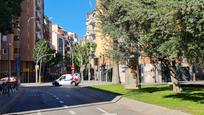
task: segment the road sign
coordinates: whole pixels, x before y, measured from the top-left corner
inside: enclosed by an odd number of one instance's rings
[[[71,70],[75,70],[75,68],[73,67],[71,67]]]

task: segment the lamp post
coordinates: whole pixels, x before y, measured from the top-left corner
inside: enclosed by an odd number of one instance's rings
[[[8,76],[8,84],[9,82],[8,86],[9,84],[8,91],[8,96],[10,96],[10,81],[11,73],[11,69],[10,56],[10,49],[11,43],[10,45],[9,36],[7,40],[8,44],[8,74],[7,72]]]
[[[34,16],[30,17],[29,17],[27,21],[27,43],[29,41],[28,38],[30,37],[29,24],[31,20],[37,18]],[[28,83],[29,81],[29,68],[28,70]],[[34,24],[35,26],[35,23]],[[35,34],[34,33],[34,35],[35,35]]]

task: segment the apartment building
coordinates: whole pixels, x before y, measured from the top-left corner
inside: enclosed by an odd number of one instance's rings
[[[100,23],[100,21],[98,18],[99,13],[98,10],[100,7],[100,1],[98,0],[96,0],[96,7],[92,12],[88,13],[87,12],[86,27],[86,34],[83,38],[82,42],[84,43],[88,41],[88,42],[97,44],[96,45],[96,50],[89,53],[94,54],[94,57],[90,58],[89,62],[91,70],[92,69],[94,69],[94,74],[95,80],[107,80],[107,78],[110,82],[112,79],[112,64],[113,64],[108,51],[112,48],[112,43],[113,43],[111,38],[103,34]],[[106,70],[106,72],[104,75],[104,71]],[[109,72],[111,73],[108,73]]]
[[[9,75],[15,75],[15,76],[20,74],[19,65],[19,53],[20,43],[19,45],[20,27],[19,22],[20,18],[18,17],[16,17],[12,19],[12,24],[13,22],[12,29],[13,33],[11,34],[1,34],[0,32],[0,78],[5,77]]]
[[[21,28],[20,43],[20,47],[21,73],[21,81],[24,82],[34,82],[35,80],[35,65],[33,57],[32,59],[33,54],[33,50],[35,46],[36,41],[42,39],[44,39],[43,35],[43,31],[44,25],[43,27],[44,15],[44,0],[24,0],[22,3],[22,9],[20,22]]]
[[[96,13],[94,9],[92,12],[87,14],[86,25],[86,31],[87,29],[86,34],[86,40],[90,42],[94,42],[95,44],[96,36],[96,32],[95,34],[96,30],[95,32],[96,26]]]
[[[10,76],[19,76],[21,80],[21,82],[34,82],[35,80],[35,74],[34,70],[35,65],[34,60],[32,57],[33,53],[33,49],[35,46],[36,41],[40,39],[43,39],[43,26],[44,6],[44,0],[23,0],[21,4],[22,9],[21,16],[12,20],[16,23],[13,28],[14,32],[13,34],[5,35],[1,35],[1,42],[0,68],[0,77],[4,77],[10,74]]]
[[[51,48],[55,49],[56,53],[63,53],[63,56],[64,54],[63,50],[64,52],[64,45],[66,32],[63,30],[63,28],[56,24],[52,24],[51,29],[51,31],[52,35],[50,40],[52,41],[50,41],[51,47]]]

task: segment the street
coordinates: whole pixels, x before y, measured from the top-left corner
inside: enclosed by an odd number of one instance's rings
[[[61,87],[45,86],[41,86],[39,87],[22,87],[23,92],[19,98],[15,101],[13,106],[11,107],[7,113],[17,114],[21,114],[48,115],[55,115],[60,113],[62,115],[75,115],[73,114],[80,115],[122,115],[126,114],[133,115],[142,115],[124,105],[115,103],[112,101],[117,96],[112,94],[95,90],[84,87],[63,86]]]

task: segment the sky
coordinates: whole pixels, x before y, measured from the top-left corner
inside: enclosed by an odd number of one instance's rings
[[[82,38],[83,34],[84,36],[86,32],[86,15],[94,9],[96,4],[96,0],[44,0],[44,11],[45,15],[49,17],[54,24],[59,24],[65,31],[70,32],[75,32],[79,38]]]

